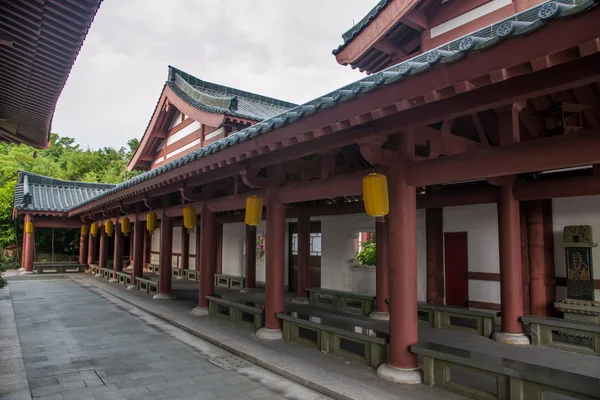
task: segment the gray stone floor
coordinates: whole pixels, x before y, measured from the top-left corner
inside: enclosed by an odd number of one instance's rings
[[[43,277],[9,281],[20,346],[18,350],[14,339],[9,343],[13,353],[0,352],[0,374],[5,366],[4,357],[22,358],[32,396],[36,399],[154,399],[301,399],[314,400],[327,398],[320,394],[248,362],[156,318],[140,310],[132,314],[119,300],[108,300],[91,289],[89,284],[57,276],[52,279]],[[17,390],[23,395],[23,387],[16,387],[3,394],[0,380],[0,399],[25,398],[17,396]],[[0,340],[10,335],[9,329],[14,329],[14,325],[0,331]]]

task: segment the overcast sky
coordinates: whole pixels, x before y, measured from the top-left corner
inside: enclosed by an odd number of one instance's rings
[[[303,103],[360,78],[359,71],[338,65],[330,51],[342,42],[341,34],[352,26],[352,22],[360,20],[375,4],[376,0],[114,0],[104,0],[96,17],[58,103],[54,118],[52,131],[64,136],[74,137],[84,147],[98,148],[103,146],[122,147],[131,138],[141,138],[151,116],[167,76],[167,66],[172,65],[201,79],[297,103]]]

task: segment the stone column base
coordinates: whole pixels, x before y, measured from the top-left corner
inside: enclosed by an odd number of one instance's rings
[[[309,304],[309,299],[307,298],[303,298],[297,297],[292,299],[292,303],[299,304]]]
[[[423,380],[422,376],[422,372],[420,367],[412,368],[400,368],[392,366],[387,363],[382,363],[377,369],[377,374],[380,378],[394,383],[407,384],[421,384]]]
[[[34,274],[34,272],[32,271],[28,271],[22,270],[24,271],[20,272],[20,275],[27,275]]]
[[[176,298],[177,297],[171,294],[157,294],[153,296],[153,299],[158,300],[175,300]]]
[[[186,279],[185,275],[180,275],[176,277],[177,280],[181,280]]]
[[[102,277],[104,276],[100,273],[93,275],[96,277]]]
[[[270,329],[263,327],[264,328],[260,328],[256,333],[256,337],[267,340],[276,340],[281,339],[283,338],[282,331],[281,329]]]
[[[257,290],[257,288],[244,288],[240,290],[240,293],[249,293],[253,292]]]
[[[19,273],[20,272],[25,270],[25,269],[21,267],[22,268],[18,268]]]
[[[107,281],[110,283],[118,283],[118,279],[112,278],[111,278]]]
[[[495,332],[492,336],[493,340],[501,343],[515,345],[530,345],[531,343],[529,337],[524,334],[517,334],[501,332]]]
[[[192,309],[191,313],[198,316],[205,316],[209,315],[209,311],[208,308],[204,307],[199,307],[199,306]]]
[[[135,285],[128,285],[126,289],[128,290],[132,290],[137,289],[137,286]]]
[[[368,317],[375,320],[389,320],[389,312],[385,312],[373,311],[369,313]]]

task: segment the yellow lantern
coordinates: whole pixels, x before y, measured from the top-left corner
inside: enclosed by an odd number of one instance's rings
[[[88,235],[88,225],[86,224],[82,224],[81,229],[81,235],[84,236]]]
[[[107,220],[105,223],[105,232],[108,236],[112,236],[114,231],[114,225],[112,221],[113,220]]]
[[[27,221],[25,225],[25,232],[28,234],[32,234],[34,230],[34,226],[32,222],[31,221]]]
[[[129,218],[125,216],[121,220],[121,231],[124,235],[125,236],[129,236],[131,230],[131,226]]]
[[[389,201],[387,179],[385,175],[376,173],[372,173],[363,178],[363,197],[366,213],[370,216],[378,218],[381,218],[385,216],[389,213]]]
[[[149,234],[152,234],[156,229],[157,221],[157,217],[155,213],[151,211],[147,214],[146,221],[146,227],[149,232]]]
[[[95,237],[96,237],[98,233],[98,226],[96,222],[92,222],[90,226],[90,232],[94,238]]]
[[[255,195],[250,195],[246,200],[245,219],[245,223],[250,226],[258,226],[262,220],[263,200],[259,197]]]
[[[186,205],[183,210],[183,217],[184,227],[188,229],[188,231],[191,231],[196,227],[197,223],[197,215],[196,210],[193,206],[187,205]]]

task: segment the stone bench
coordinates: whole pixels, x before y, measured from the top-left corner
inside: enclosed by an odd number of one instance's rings
[[[113,268],[111,267],[102,267],[100,268],[103,278],[108,279],[112,279],[113,275]]]
[[[172,277],[179,278],[180,276],[184,276],[181,273],[181,269],[179,268],[172,268]]]
[[[307,288],[306,291],[309,292],[309,303],[322,308],[339,310],[340,311],[354,314],[367,315],[375,309],[375,296],[367,294],[357,294],[338,290],[315,288]]]
[[[159,285],[157,281],[154,281],[150,279],[138,277],[136,280],[137,289],[146,293],[151,294],[157,294],[158,292],[158,287]]]
[[[91,270],[93,275],[95,275],[99,273],[99,266],[96,264],[91,264]]]
[[[521,319],[523,323],[530,325],[531,336],[532,344],[538,346],[544,346],[587,354],[600,356],[600,325],[587,322],[578,322],[559,318],[530,316],[523,316]]]
[[[319,350],[325,353],[332,353],[349,359],[362,361],[371,367],[376,368],[387,360],[387,352],[388,338],[373,336],[359,333],[296,317],[293,311],[291,315],[277,312],[276,316],[283,320],[283,339],[310,346]]]
[[[38,274],[49,273],[63,273],[84,272],[88,265],[83,264],[71,263],[34,263],[34,269]]]
[[[253,306],[227,300],[222,298],[211,296],[206,296],[206,298],[209,302],[209,314],[227,319],[232,322],[252,326],[256,331],[264,326],[264,310]]]
[[[132,284],[132,277],[131,273],[127,272],[120,271],[116,272],[118,283],[128,286]]]
[[[411,346],[411,351],[423,357],[424,384],[450,391],[475,399],[529,400],[550,398],[549,393],[557,394],[554,398],[572,398],[584,400],[597,399],[600,392],[600,381],[594,377],[582,375],[569,371],[531,364],[519,361],[433,343],[425,343]]]
[[[245,279],[244,277],[236,276],[221,274],[214,274],[214,286],[217,287],[240,290],[244,288]]]
[[[490,337],[494,330],[495,319],[500,316],[500,311],[477,309],[458,307],[439,305],[419,302],[418,307],[418,315],[420,320],[428,322],[431,327],[474,334],[486,337]]]
[[[149,272],[158,273],[160,268],[158,265],[151,264],[147,264],[147,269]]]
[[[190,269],[186,270],[185,271],[185,276],[187,280],[198,281],[199,279],[199,271],[193,270],[188,270]]]

